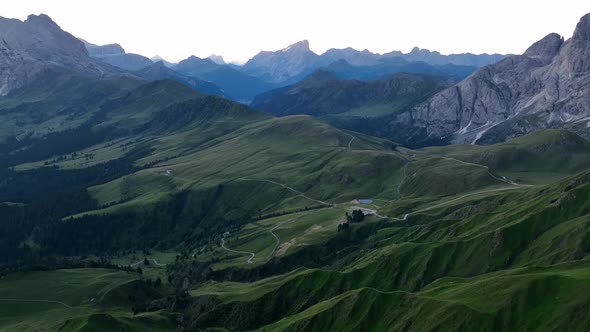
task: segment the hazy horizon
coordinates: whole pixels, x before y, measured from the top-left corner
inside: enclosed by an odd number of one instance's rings
[[[80,38],[99,45],[117,43],[124,47],[127,52],[151,57],[158,55],[167,60],[176,62],[193,55],[204,57],[214,54],[223,56],[226,61],[245,62],[260,51],[275,51],[301,40],[308,40],[313,51],[320,54],[331,48],[352,48],[380,53],[395,51],[409,52],[414,46],[444,53],[486,53],[519,54],[534,42],[551,32],[558,33],[566,38],[570,37],[579,18],[590,11],[590,1],[568,1],[567,5],[556,6],[553,1],[521,1],[517,3],[506,0],[474,6],[472,1],[454,0],[445,3],[429,0],[406,3],[369,0],[359,4],[349,1],[332,1],[314,2],[307,0],[292,2],[257,0],[246,2],[233,0],[188,2],[179,0],[172,0],[165,3],[154,1],[132,1],[70,2],[66,0],[47,1],[39,0],[22,0],[17,3],[4,4],[0,16],[24,20],[30,14],[47,14],[65,30]]]

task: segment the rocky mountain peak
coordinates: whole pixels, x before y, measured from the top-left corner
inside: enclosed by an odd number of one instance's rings
[[[222,56],[214,54],[212,54],[207,58],[209,59],[217,64],[221,65],[226,64],[226,63]]]
[[[25,23],[33,25],[41,26],[46,28],[48,27],[59,28],[59,27],[49,16],[44,14],[39,14],[41,15],[29,15],[25,21]]]
[[[524,55],[530,57],[537,58],[550,59],[557,55],[563,44],[565,40],[561,36],[555,33],[551,33],[545,37],[532,45],[525,51]]]
[[[48,16],[43,15],[31,15],[24,21],[0,17],[0,54],[0,69],[0,95],[4,95],[34,80],[38,74],[51,67],[61,67],[81,72],[101,75],[110,70],[94,62],[90,57],[83,42],[63,30]]]
[[[159,62],[161,61],[166,67],[170,68],[174,66],[174,64],[170,62],[165,60],[165,59],[158,55],[153,56],[150,60],[154,62],[154,63]]]
[[[590,71],[590,61],[587,60],[590,58],[590,14],[587,14],[582,17],[578,23],[571,39],[566,42],[566,46],[564,46],[564,62],[570,75],[576,76],[581,75],[587,75]]]
[[[590,13],[581,18],[571,39],[565,41],[560,35],[553,33],[548,35],[528,48],[524,55],[510,57],[503,61],[484,67],[461,82],[435,95],[412,111],[400,115],[395,126],[396,130],[406,130],[406,137],[395,138],[399,141],[416,142],[416,131],[425,130],[426,134],[421,138],[431,143],[433,139],[456,143],[487,144],[504,140],[540,129],[552,127],[567,128],[587,137],[590,115],[590,74]],[[406,129],[410,125],[415,126],[410,130]]]
[[[440,55],[440,53],[436,51],[431,51],[428,49],[422,49],[418,47],[414,47],[410,53],[407,54],[412,55],[428,55],[433,54]]]
[[[590,41],[590,13],[582,17],[576,27],[575,31],[573,35],[572,40],[579,41],[583,41],[587,42]]]
[[[284,52],[294,52],[307,51],[311,51],[309,47],[309,43],[308,40],[302,40],[287,47],[282,50]]]

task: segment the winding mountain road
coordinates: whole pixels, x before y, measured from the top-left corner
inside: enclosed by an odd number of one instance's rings
[[[408,215],[411,215],[430,210],[458,201],[464,198],[476,195],[484,194],[488,193],[504,191],[521,189],[523,188],[517,187],[506,187],[504,188],[492,189],[484,191],[480,191],[468,194],[463,195],[459,197],[437,204],[428,207],[423,209],[418,210],[405,214],[402,218],[392,217],[385,216],[385,218],[390,218],[395,220],[402,221],[407,220]]]
[[[522,187],[530,187],[533,185],[529,185],[519,184],[512,181],[503,176],[499,177],[495,175],[490,171],[489,167],[484,165],[468,162],[453,158],[441,156],[435,156],[443,159],[458,162],[467,165],[474,166],[482,168],[484,168],[491,177],[499,181],[506,183],[510,185]]]
[[[225,237],[230,234],[227,232],[223,234],[223,236],[221,240],[221,247],[227,251],[230,252],[238,254],[250,255],[250,257],[247,261],[248,264],[254,263],[253,262],[254,257],[255,259],[256,253],[243,251],[239,251],[230,249],[225,246]]]
[[[304,217],[307,213],[297,217],[286,220],[278,223],[274,226],[271,228],[270,233],[275,239],[276,242],[274,247],[270,254],[269,253],[269,258],[273,256],[277,249],[280,244],[280,238],[274,231],[280,227],[290,222],[295,221]]]
[[[466,194],[456,198],[429,206],[425,208],[410,212],[405,214],[401,217],[393,217],[385,215],[381,215],[375,210],[356,206],[352,207],[367,211],[379,218],[386,219],[390,219],[398,221],[405,221],[411,215],[427,211],[456,202],[468,197],[482,194],[512,190],[521,189],[528,187],[532,187],[532,185],[519,184],[514,182],[503,176],[499,177],[493,174],[490,170],[488,166],[467,162],[453,158],[441,156],[435,156],[443,159],[458,162],[467,165],[484,168],[489,175],[494,179],[512,186],[508,187],[479,191]],[[334,207],[340,204],[332,203],[312,198],[301,192],[285,184],[270,180],[244,177],[237,179],[244,181],[255,181],[271,183],[282,187],[295,193],[300,196],[317,203],[331,207]],[[271,228],[270,233],[275,239],[275,245],[268,257],[272,257],[280,244],[280,238],[274,231],[286,223],[299,219],[304,216],[300,216],[295,218],[289,219],[278,223]],[[243,251],[239,251],[230,249],[225,246],[225,236],[230,233],[224,233],[221,242],[222,248],[230,252],[239,254],[250,255],[246,263],[252,263],[257,253]],[[408,176],[408,167],[413,161],[409,160],[404,166],[403,177],[397,186],[396,191],[401,198],[401,190]],[[361,150],[352,150],[351,145],[356,137],[352,135],[348,134],[351,138],[348,144],[348,150],[352,152],[364,152]],[[379,201],[392,202],[399,200],[400,198],[392,200],[374,199]]]

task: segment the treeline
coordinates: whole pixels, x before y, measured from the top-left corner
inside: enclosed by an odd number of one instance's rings
[[[222,185],[206,191],[198,192],[184,191],[174,195],[170,199],[159,202],[146,209],[131,209],[126,212],[104,215],[86,215],[72,219],[58,220],[35,229],[33,236],[40,245],[48,252],[63,255],[81,255],[95,253],[115,252],[132,249],[153,248],[169,249],[183,243],[189,243],[193,247],[205,244],[210,240],[212,234],[220,234],[227,230],[248,222],[253,219],[246,214],[241,219],[231,219],[224,217],[223,213],[214,208],[217,203],[220,192],[224,190]]]
[[[330,266],[336,268],[356,259],[361,253],[359,247],[366,238],[377,233],[380,229],[393,227],[393,224],[382,221],[373,223],[362,223],[350,228],[348,232],[341,232],[324,244],[304,247],[290,255],[273,259],[265,264],[252,268],[241,268],[233,267],[219,270],[215,270],[211,268],[217,261],[200,262],[192,258],[183,258],[167,266],[169,277],[169,282],[180,289],[186,278],[192,286],[208,280],[225,281],[250,282],[288,272],[300,267],[315,268]]]
[[[47,271],[61,269],[92,268],[100,268],[111,269],[141,274],[142,273],[141,269],[133,268],[129,266],[120,266],[112,263],[107,259],[103,257],[96,259],[84,259],[51,255],[49,256],[41,256],[29,250],[28,254],[23,256],[16,262],[0,266],[0,275],[16,272],[31,271]]]
[[[53,224],[59,223],[62,218],[84,211],[92,210],[98,207],[96,201],[87,193],[86,187],[107,182],[137,170],[133,165],[133,158],[123,158],[83,169],[67,170],[62,170],[52,167],[42,168],[18,172],[10,169],[0,169],[0,214],[1,218],[0,229],[0,261],[12,261],[27,254],[27,246],[25,240],[35,233],[39,234]]]

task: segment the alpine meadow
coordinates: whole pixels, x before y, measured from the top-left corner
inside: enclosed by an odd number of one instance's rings
[[[590,13],[571,23],[573,34],[565,37],[550,31],[520,54],[443,53],[420,48],[380,53],[346,47],[315,53],[306,39],[276,51],[262,51],[241,64],[216,55],[174,61],[132,53],[119,44],[101,44],[78,32],[84,22],[67,20],[69,32],[56,19],[81,14],[67,7],[56,15],[34,14],[22,19],[0,17],[0,331],[110,332],[271,331],[590,331],[590,309]],[[126,13],[130,29],[108,38],[126,40],[140,29],[139,13]],[[192,34],[223,34],[214,27],[207,31],[195,28]],[[161,4],[163,13],[173,13],[171,4]],[[175,11],[188,10],[174,0]],[[535,21],[534,15],[522,15],[521,20]],[[393,43],[392,31],[381,38]]]

